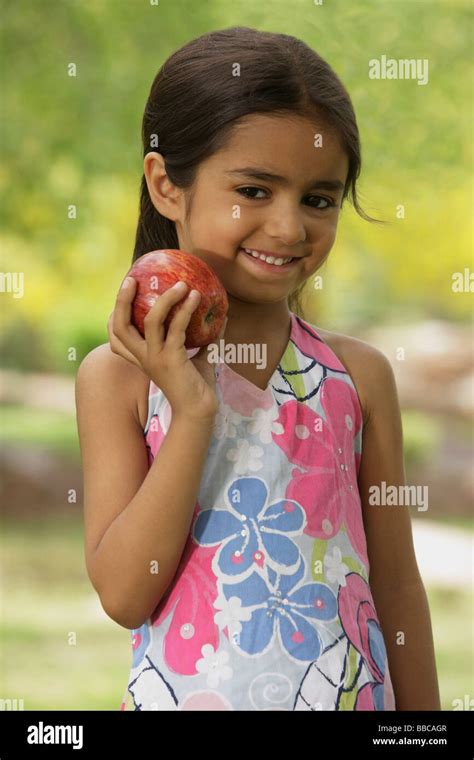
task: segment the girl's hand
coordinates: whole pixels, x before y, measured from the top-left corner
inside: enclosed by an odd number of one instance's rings
[[[188,294],[188,286],[183,283],[180,287],[173,286],[160,295],[144,319],[145,339],[131,323],[131,312],[137,284],[133,277],[128,277],[128,287],[121,287],[117,296],[115,308],[108,320],[108,328],[111,350],[139,367],[163,392],[169,402],[174,416],[183,416],[200,420],[212,420],[218,410],[218,401],[215,391],[216,382],[214,368],[207,358],[207,346],[202,347],[197,354],[190,359],[184,346],[186,329],[201,297],[198,292]],[[182,300],[186,294],[186,299],[171,321],[165,340],[164,322],[172,306]],[[219,336],[223,337],[227,319]]]

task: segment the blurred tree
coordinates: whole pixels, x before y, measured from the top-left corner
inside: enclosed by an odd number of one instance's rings
[[[319,6],[300,0],[256,4],[243,0],[238,5],[220,0],[197,4],[194,0],[175,0],[154,5],[140,0],[62,0],[53,3],[35,0],[20,5],[9,0],[3,3],[0,68],[3,82],[1,142],[4,168],[0,169],[2,270],[25,272],[25,295],[19,300],[5,293],[3,314],[7,337],[2,345],[6,363],[40,369],[47,355],[56,370],[74,373],[77,367],[67,359],[67,346],[76,345],[79,361],[92,345],[108,340],[106,325],[119,285],[130,263],[138,212],[138,191],[142,170],[140,130],[144,106],[154,76],[166,58],[189,39],[210,30],[240,24],[300,36],[332,65],[351,93],[361,131],[364,165],[361,180],[361,201],[368,212],[390,223],[382,227],[361,221],[347,205],[341,215],[338,241],[324,269],[324,288],[317,291],[307,284],[307,315],[329,329],[353,329],[393,319],[409,319],[424,315],[466,320],[470,314],[469,294],[451,292],[452,273],[472,265],[469,203],[472,198],[471,177],[470,109],[466,100],[470,78],[472,7],[466,2],[421,2],[375,3],[366,0],[350,3],[339,0]],[[382,55],[429,60],[429,82],[423,86],[412,80],[369,80],[369,60]],[[71,62],[76,65],[76,76],[67,75]],[[69,207],[75,205],[77,217],[68,218]],[[31,350],[31,342],[51,348]],[[403,206],[404,219],[396,215]]]

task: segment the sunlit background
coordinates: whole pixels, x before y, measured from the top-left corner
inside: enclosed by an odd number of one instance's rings
[[[108,340],[106,325],[120,283],[130,265],[138,212],[138,190],[142,172],[141,119],[151,83],[161,64],[177,47],[207,31],[238,25],[291,34],[303,39],[330,63],[350,91],[362,138],[363,167],[359,197],[366,212],[389,222],[383,226],[365,222],[347,205],[342,214],[336,243],[323,272],[323,289],[306,288],[304,317],[318,327],[359,337],[384,351],[394,367],[403,414],[407,483],[429,486],[429,509],[412,512],[417,557],[430,601],[443,710],[451,710],[472,696],[472,501],[474,486],[472,451],[473,381],[471,273],[473,269],[470,212],[473,200],[470,125],[472,114],[471,4],[457,0],[326,1],[299,0],[256,3],[252,0],[161,0],[157,6],[148,0],[31,0],[26,3],[2,2],[1,76],[2,80],[1,272],[24,273],[24,293],[18,298],[3,278],[1,355],[2,517],[2,699],[23,700],[24,709],[119,709],[131,662],[130,633],[107,618],[86,573],[83,554],[82,485],[74,402],[74,379],[81,360],[92,348]],[[368,79],[369,59],[382,57],[428,59],[429,81]],[[77,77],[68,76],[68,64],[76,63]],[[68,218],[69,206],[77,207],[77,219]]]

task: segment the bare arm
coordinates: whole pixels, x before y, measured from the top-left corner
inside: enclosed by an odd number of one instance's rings
[[[402,424],[394,374],[388,359],[380,352],[366,344],[362,351],[359,343],[358,358],[351,361],[357,386],[364,398],[368,417],[365,421],[359,482],[370,567],[369,582],[386,644],[389,667],[395,694],[397,710],[441,710],[429,607],[423,583],[419,573],[413,545],[410,510],[413,506],[384,506],[369,503],[369,487],[385,482],[388,486],[405,486]]]
[[[172,581],[179,563],[188,536],[213,425],[200,425],[191,420],[177,419],[171,422],[170,428],[143,483],[129,504],[111,524],[95,551],[92,560],[94,572],[104,583],[104,594],[127,628],[137,628],[149,617]]]
[[[164,321],[170,309],[183,295],[169,290],[159,298],[145,319],[145,340],[130,323],[130,309],[134,288],[119,293],[116,308],[109,321],[111,345],[102,346],[90,353],[81,364],[76,381],[77,417],[83,464],[87,570],[107,614],[125,628],[136,628],[142,625],[156,607],[175,575],[189,531],[217,408],[214,373],[207,361],[204,348],[194,359],[189,359],[184,348],[185,330],[198,301],[188,298],[173,318],[165,339]],[[148,470],[148,455],[141,428],[134,412],[133,386],[136,373],[131,364],[138,366],[162,390],[173,408],[171,425],[152,465]]]
[[[380,588],[371,583],[374,600],[385,639],[390,672],[392,679],[396,701],[396,710],[401,711],[437,711],[441,710],[439,689],[436,668],[435,654],[429,606],[424,586],[421,579],[411,587],[395,589],[386,587]]]
[[[169,430],[148,472],[147,452],[142,433],[122,395],[111,394],[104,360],[94,363],[90,360],[88,365],[81,365],[82,371],[77,382],[78,418],[83,460],[85,514],[88,531],[86,554],[88,572],[108,615],[125,628],[137,628],[148,618],[166,591],[176,572],[189,531],[213,424],[173,416]],[[109,431],[113,419],[113,432]]]

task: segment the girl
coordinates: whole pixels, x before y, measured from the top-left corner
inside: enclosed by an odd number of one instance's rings
[[[358,130],[350,98],[330,66],[304,43],[291,36],[238,27],[208,33],[184,46],[167,60],[153,82],[143,120],[144,168],[134,259],[155,249],[178,248],[201,257],[215,269],[229,296],[228,321],[220,336],[230,345],[266,348],[265,369],[244,362],[211,366],[206,347],[194,352],[184,349],[185,330],[201,296],[184,286],[171,288],[158,299],[145,320],[145,339],[130,323],[136,281],[125,279],[108,323],[110,342],[93,350],[80,365],[75,389],[83,466],[87,570],[107,615],[131,631],[133,658],[122,710],[440,710],[429,609],[414,553],[408,509],[369,504],[369,487],[404,484],[401,422],[393,371],[385,356],[362,341],[314,327],[295,312],[302,287],[325,262],[334,243],[340,209],[350,191],[355,209],[368,220],[357,201],[356,182],[361,166]],[[164,322],[172,305],[182,302],[165,337]]]

